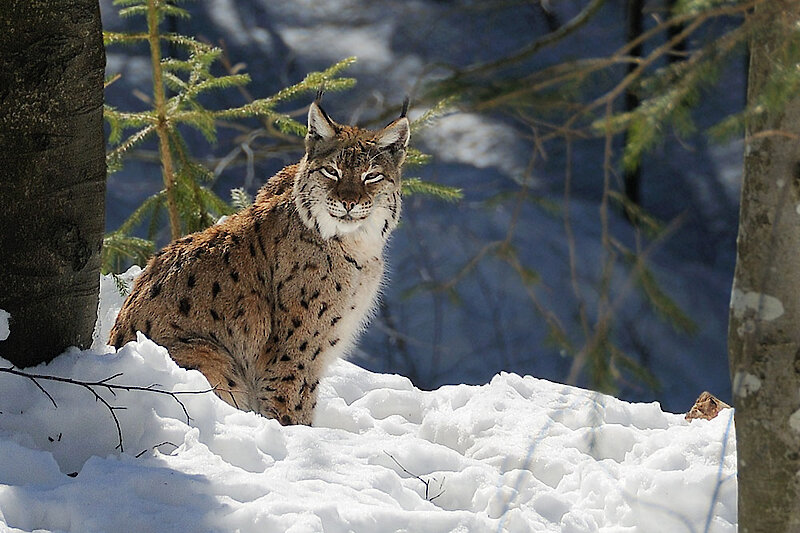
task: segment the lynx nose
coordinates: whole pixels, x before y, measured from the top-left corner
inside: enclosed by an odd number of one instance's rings
[[[345,209],[348,213],[353,209],[354,209],[358,202],[354,201],[343,201],[341,202]]]

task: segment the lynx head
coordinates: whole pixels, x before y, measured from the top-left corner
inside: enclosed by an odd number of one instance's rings
[[[405,159],[410,127],[406,117],[407,101],[400,117],[381,130],[375,131],[337,124],[321,109],[318,98],[311,104],[308,115],[308,133],[305,140],[306,153],[294,184],[294,198],[302,220],[310,228],[315,229],[326,239],[337,236],[364,234],[384,238],[397,224],[400,208],[401,167]]]

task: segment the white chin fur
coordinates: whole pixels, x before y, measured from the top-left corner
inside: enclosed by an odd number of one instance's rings
[[[316,219],[318,222],[321,234],[323,238],[328,239],[337,236],[342,236],[353,233],[363,227],[366,219],[357,221],[344,221],[340,220],[326,212],[317,214]]]
[[[304,211],[300,200],[296,197],[295,201],[304,223],[309,228],[318,227],[322,239],[330,239],[334,237],[351,237],[359,241],[369,242],[378,245],[386,240],[381,237],[381,231],[385,220],[379,215],[380,209],[373,209],[369,216],[355,221],[343,221],[331,215],[323,202],[317,202],[312,205],[309,211]]]

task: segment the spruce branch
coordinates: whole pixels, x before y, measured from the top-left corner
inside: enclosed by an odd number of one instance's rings
[[[103,37],[104,45],[107,46],[117,44],[130,45],[145,41],[149,38],[146,33],[126,33],[103,31]]]
[[[130,283],[122,278],[119,274],[111,273],[112,279],[118,292],[120,296],[125,297],[130,293]]]
[[[461,189],[421,180],[420,178],[410,177],[412,178],[404,178],[402,182],[402,191],[404,195],[421,194],[429,195],[448,202],[456,202],[463,197],[463,192]]]
[[[120,234],[130,234],[135,228],[137,226],[142,223],[144,219],[148,214],[152,215],[153,211],[160,205],[164,204],[166,197],[165,193],[163,190],[148,197],[121,225],[116,231]]]
[[[420,117],[411,122],[411,131],[416,133],[434,124],[438,118],[440,118],[452,110],[454,105],[458,98],[455,96],[450,96],[439,100],[434,106],[425,111]]]
[[[131,149],[142,142],[157,130],[154,125],[148,125],[130,136],[115,148],[107,153],[106,160],[109,174],[117,171],[122,168],[122,156]]]
[[[231,196],[231,202],[235,209],[239,210],[243,210],[252,205],[253,200],[252,196],[248,194],[244,188],[235,188],[230,190]]]
[[[121,266],[123,258],[132,258],[136,261],[144,264],[154,251],[154,244],[152,241],[122,234],[118,230],[106,235],[103,240],[103,247],[101,253],[101,272],[104,274],[112,273]],[[116,284],[118,280],[115,274],[114,280]]]
[[[423,153],[417,149],[412,147],[408,147],[407,154],[405,164],[407,166],[422,166],[430,162],[431,156]]]

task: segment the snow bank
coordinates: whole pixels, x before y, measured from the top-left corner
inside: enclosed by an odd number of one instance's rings
[[[419,391],[404,377],[371,373],[346,362],[337,363],[323,384],[314,427],[285,427],[256,415],[235,410],[205,390],[209,385],[199,372],[179,369],[163,349],[142,336],[115,353],[113,349],[73,350],[30,372],[93,381],[136,386],[180,393],[176,396],[143,391],[94,389],[114,410],[120,424],[124,453],[115,448],[120,440],[110,411],[83,386],[39,380],[53,401],[30,380],[0,372],[0,531],[139,532],[267,531],[310,532],[447,532],[736,531],[735,448],[729,410],[715,420],[686,422],[682,416],[662,412],[657,404],[632,404],[588,391],[512,374],[500,374],[484,386],[447,386],[431,392]],[[104,278],[98,331],[108,330],[120,300]]]

